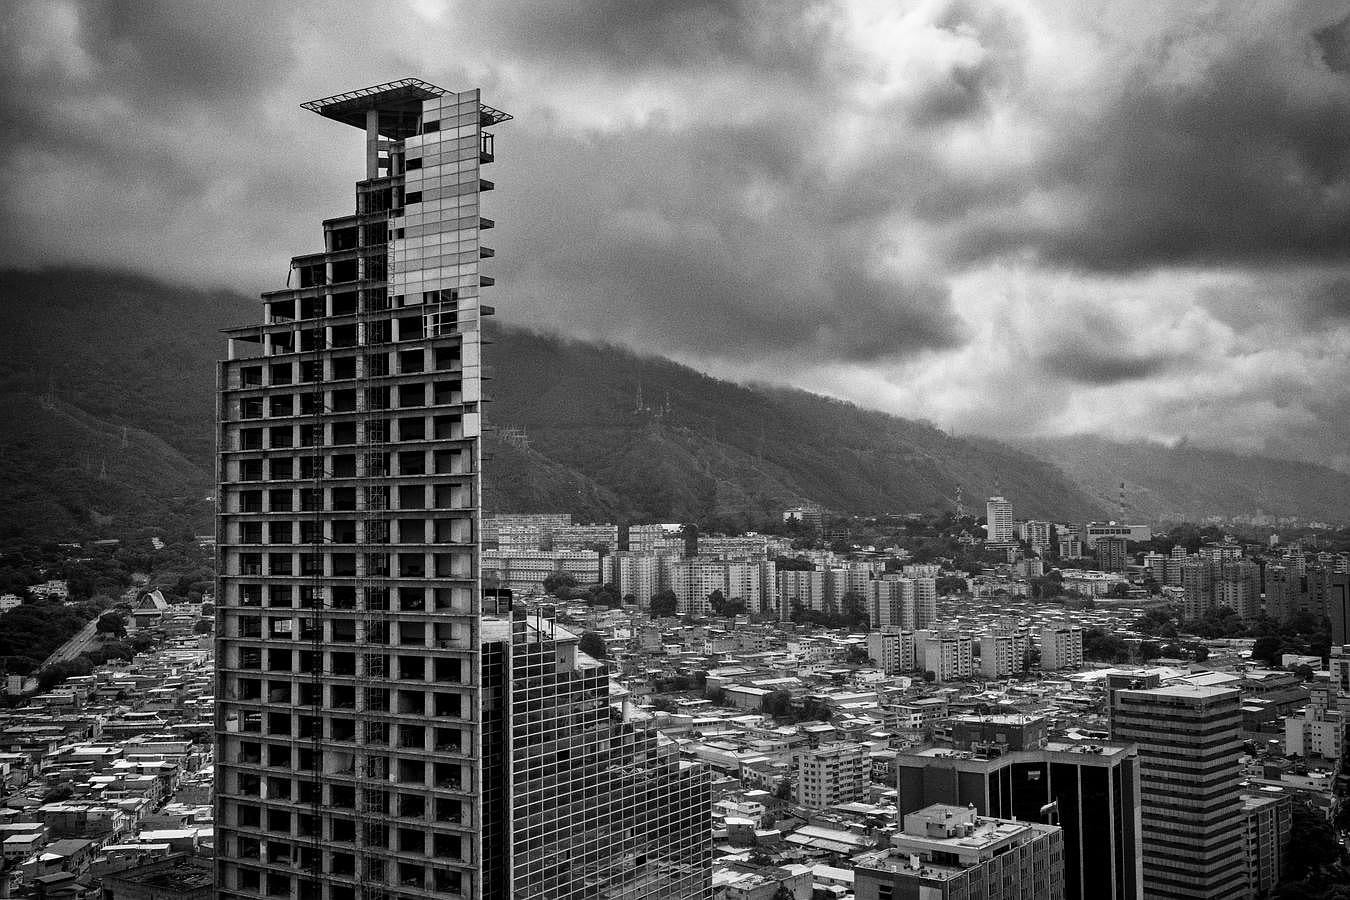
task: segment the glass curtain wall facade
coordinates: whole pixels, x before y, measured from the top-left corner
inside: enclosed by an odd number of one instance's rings
[[[219,366],[216,795],[218,890],[221,897],[384,898],[479,897],[484,863],[479,545],[482,381],[480,319],[492,311],[478,297],[493,280],[478,269],[493,253],[479,238],[493,223],[482,215],[479,197],[493,186],[479,170],[495,156],[491,127],[510,117],[481,103],[477,91],[455,94],[413,78],[304,104],[305,108],[365,131],[366,177],[356,185],[356,214],[323,222],[324,252],[293,258],[287,289],[263,294],[264,322],[229,332],[230,358]]]
[[[485,717],[510,723],[508,728],[489,730],[506,744],[484,747],[489,767],[489,790],[497,790],[496,771],[509,771],[508,792],[510,848],[499,853],[489,848],[497,867],[487,872],[488,898],[546,900],[697,900],[711,896],[711,786],[704,767],[680,761],[676,745],[656,732],[625,721],[622,704],[612,703],[607,666],[577,650],[578,637],[518,605],[508,618],[487,620],[484,683],[508,685],[500,694],[491,691]],[[509,668],[510,680],[493,671],[492,664]]]

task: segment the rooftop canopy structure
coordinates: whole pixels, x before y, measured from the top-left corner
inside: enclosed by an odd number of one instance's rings
[[[302,108],[363,130],[367,129],[369,124],[368,113],[373,110],[378,112],[378,133],[390,139],[402,140],[409,136],[420,133],[422,101],[445,95],[447,90],[416,78],[406,78],[303,103]],[[486,125],[499,123],[511,119],[510,115],[480,103],[481,122]]]

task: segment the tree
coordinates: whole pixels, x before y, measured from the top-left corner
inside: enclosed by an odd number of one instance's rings
[[[708,596],[708,601],[711,611],[716,615],[721,616],[725,615],[724,608],[727,601],[725,595],[721,589],[714,589]]]
[[[705,688],[704,697],[706,699],[714,705],[719,706],[725,705],[726,701],[726,695],[724,690],[720,687],[714,687],[712,688]]]
[[[774,718],[787,717],[791,714],[791,694],[784,690],[775,690],[761,697],[761,712]]]
[[[841,614],[847,622],[846,627],[866,630],[869,625],[869,618],[866,609],[866,599],[863,594],[856,591],[847,591],[841,599]]]
[[[199,635],[212,633],[213,628],[213,624],[211,620],[207,619],[199,619],[194,625],[194,633]]]
[[[595,632],[587,631],[581,637],[578,644],[578,650],[598,660],[604,660],[607,655],[607,644],[601,635]]]
[[[1111,662],[1128,661],[1129,657],[1129,651],[1124,639],[1118,635],[1101,628],[1090,628],[1083,631],[1083,653],[1085,658],[1095,660]]]
[[[1159,658],[1162,654],[1159,644],[1153,641],[1142,641],[1139,645],[1139,657],[1143,660],[1151,660]]]
[[[1315,871],[1340,859],[1342,850],[1333,827],[1322,814],[1303,802],[1295,801],[1292,808],[1292,818],[1290,834],[1290,844],[1282,877],[1286,881],[1297,881],[1305,879]]]
[[[544,578],[543,585],[546,593],[557,595],[561,589],[570,589],[577,586],[577,582],[575,578],[569,574],[561,571],[557,571]]]
[[[677,600],[673,592],[668,590],[664,590],[653,595],[650,604],[650,613],[653,618],[663,618],[672,617],[676,614]]]
[[[1279,666],[1280,655],[1284,645],[1283,639],[1274,635],[1267,635],[1257,639],[1254,643],[1251,653],[1251,659],[1267,662],[1271,667]]]
[[[125,621],[119,613],[113,612],[107,612],[100,616],[96,622],[95,629],[98,634],[111,634],[119,638],[125,636],[127,631]]]
[[[936,590],[939,595],[945,595],[963,593],[968,590],[968,585],[966,579],[962,577],[953,575],[941,576],[936,579]]]

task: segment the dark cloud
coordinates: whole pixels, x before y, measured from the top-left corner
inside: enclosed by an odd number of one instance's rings
[[[574,61],[622,73],[668,68],[688,70],[718,62],[773,71],[819,72],[822,53],[828,38],[828,4],[812,0],[651,0],[645,3],[628,0],[586,0],[570,3],[495,3],[469,13],[483,30],[498,34],[505,45],[532,56]]]
[[[81,47],[99,67],[101,77],[117,84],[127,97],[161,108],[181,103],[209,104],[213,112],[255,104],[259,95],[272,91],[298,62],[292,16],[267,0],[231,0],[227,3],[171,0],[106,0],[80,7]]]
[[[1317,286],[1307,293],[1303,309],[1305,320],[1314,325],[1325,325],[1333,323],[1350,321],[1350,277],[1342,276]]]
[[[1042,361],[1042,368],[1045,373],[1064,378],[1076,383],[1097,386],[1111,385],[1144,379],[1164,373],[1178,361],[1173,355],[1164,353],[1124,354],[1073,346],[1068,346],[1059,349]]]
[[[741,126],[713,125],[672,136],[652,127],[594,143],[552,133],[547,140],[526,138],[520,152],[546,152],[546,158],[521,160],[520,166],[544,175],[543,208],[569,211],[565,218],[540,217],[527,197],[505,212],[516,234],[500,261],[504,279],[515,286],[515,302],[503,310],[507,315],[598,335],[621,333],[651,349],[733,359],[798,354],[802,362],[869,361],[957,345],[964,330],[941,283],[887,272],[882,244],[863,222],[840,229],[831,193],[813,180],[803,160],[802,136],[764,122]],[[745,197],[749,184],[773,198],[763,210]]]
[[[1350,72],[1350,13],[1343,18],[1314,32],[1313,37],[1320,49],[1323,62],[1333,71],[1343,73]]]
[[[1023,81],[1027,37],[1025,24],[1021,16],[1009,9],[993,4],[955,0],[939,10],[933,24],[939,30],[977,44],[981,51],[973,60],[954,63],[944,77],[931,83],[907,109],[908,117],[915,126],[928,127],[954,121],[963,121],[988,112],[997,99],[1020,85]]]
[[[1347,259],[1350,252],[1350,81],[1318,73],[1283,40],[1234,40],[1192,80],[1159,77],[1150,67],[1165,68],[1164,52],[1121,74],[1118,91],[1104,100],[1099,111],[1086,113],[1080,130],[1064,134],[1063,146],[1028,173],[1036,190],[1056,199],[1060,215],[1031,217],[1022,205],[1012,206],[959,234],[957,251],[966,259],[1026,249],[1048,262],[1106,271],[1142,270],[1160,266],[1249,265]]]

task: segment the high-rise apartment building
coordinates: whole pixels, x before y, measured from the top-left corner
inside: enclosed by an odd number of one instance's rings
[[[1214,606],[1214,566],[1206,559],[1197,556],[1188,558],[1180,564],[1180,583],[1184,589],[1183,606],[1183,614],[1186,620],[1198,619]]]
[[[1013,519],[1012,503],[1002,496],[988,498],[986,505],[987,537],[988,542],[1008,542],[1014,540],[1016,536],[1016,528]]]
[[[1129,559],[1128,546],[1125,539],[1114,537],[1102,537],[1095,542],[1095,552],[1098,566],[1102,571],[1119,572],[1124,570]]]
[[[1004,678],[1024,672],[1029,642],[1026,632],[1015,630],[1001,630],[984,633],[980,636],[979,643],[981,650],[979,672],[982,677],[990,679]]]
[[[801,750],[798,759],[796,792],[798,804],[813,809],[825,809],[839,804],[866,800],[870,783],[869,749],[867,745],[847,742],[835,742]]]
[[[1291,841],[1292,817],[1292,803],[1289,795],[1277,796],[1247,796],[1243,798],[1243,812],[1246,823],[1248,887],[1251,897],[1266,896],[1280,882]]]
[[[874,660],[879,668],[886,674],[898,674],[911,671],[915,668],[915,637],[913,631],[902,629],[898,626],[884,626],[879,630],[870,632],[867,636],[867,651],[870,659]]]
[[[916,667],[933,673],[935,681],[939,683],[968,678],[973,674],[973,640],[971,636],[952,632],[937,632],[925,629],[915,632],[916,658]]]
[[[606,582],[614,584],[618,588],[621,597],[632,596],[637,605],[645,610],[649,609],[652,597],[659,589],[659,571],[658,560],[655,554],[630,551],[619,551],[606,557]]]
[[[1028,543],[1035,551],[1042,552],[1048,550],[1052,544],[1054,529],[1051,523],[1042,521],[1028,520],[1017,525],[1017,532],[1020,538]]]
[[[1040,634],[1040,668],[1044,671],[1081,668],[1083,663],[1082,632],[1081,626],[1067,623],[1057,623],[1042,627]]]
[[[791,617],[794,608],[824,610],[825,606],[825,573],[819,570],[778,570],[776,574],[778,590],[778,610],[781,619],[785,621]]]
[[[1139,755],[1144,894],[1151,898],[1238,898],[1247,896],[1246,839],[1240,785],[1241,726],[1240,691],[1233,689],[1183,684],[1146,689],[1121,689],[1113,695],[1113,738],[1136,743]]]

